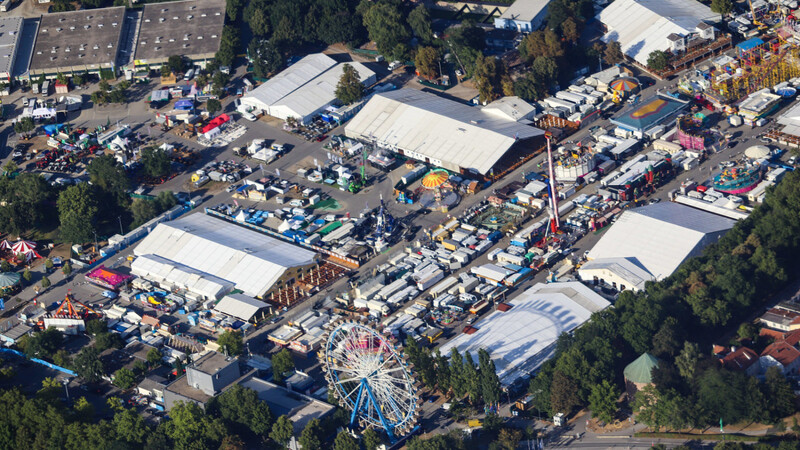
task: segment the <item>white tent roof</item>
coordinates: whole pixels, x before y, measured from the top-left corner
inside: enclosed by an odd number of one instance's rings
[[[343,71],[344,64],[349,64],[357,71],[362,81],[367,84],[374,82],[375,73],[364,65],[358,62],[338,63],[327,55],[319,53],[308,55],[300,60],[243,97],[242,102],[265,111],[274,116],[296,117],[301,118],[311,115],[335,101],[335,90]]]
[[[482,348],[488,351],[497,369],[497,373],[503,385],[507,386],[522,375],[532,372],[553,355],[556,341],[562,333],[571,331],[588,320],[592,313],[602,310],[609,306],[609,302],[580,282],[560,282],[556,283],[539,283],[507,302],[513,307],[506,312],[498,311],[492,312],[474,326],[479,330],[472,334],[461,334],[441,347],[441,353],[448,356],[452,347],[456,347],[462,355],[466,352],[471,352],[474,361],[478,361],[477,351]]]
[[[800,102],[797,103],[780,116],[777,120],[778,124],[784,125],[782,132],[796,136],[800,136]]]
[[[490,114],[478,108],[472,107],[429,93],[412,89],[400,89],[376,94],[346,126],[345,133],[348,137],[369,141],[376,140],[378,145],[392,149],[401,149],[408,154],[415,154],[429,158],[436,164],[453,170],[457,167],[476,170],[485,175],[517,141],[542,135],[544,131]]]
[[[328,56],[321,53],[308,55],[264,83],[257,88],[246,95],[245,98],[253,98],[266,105],[272,105],[303,86],[321,73],[336,65],[336,61]]]
[[[517,121],[528,119],[536,113],[536,109],[534,106],[517,96],[503,97],[490,103],[482,109],[486,112],[498,116],[499,118]]]
[[[606,42],[619,41],[623,52],[642,64],[646,64],[649,54],[655,50],[667,51],[671,45],[666,37],[672,33],[684,35],[695,31],[698,24],[704,21],[716,22],[720,20],[720,15],[713,12],[706,6],[695,0],[617,0],[603,10],[598,17],[609,30],[602,39]]]
[[[216,305],[214,309],[219,312],[248,322],[258,311],[269,306],[268,304],[259,300],[240,294],[229,294],[222,298]]]
[[[692,256],[698,255],[705,246],[715,241],[735,224],[734,220],[672,202],[664,202],[625,211],[591,250],[588,255],[589,260],[596,260],[610,258],[630,258],[653,275],[657,281],[672,274],[683,261]]]
[[[627,285],[638,290],[644,290],[646,281],[654,280],[653,275],[629,258],[604,258],[588,261],[580,267],[579,272],[585,281],[584,273],[589,273],[594,270],[606,270],[627,281]]]
[[[135,256],[154,255],[176,264],[181,264],[225,280],[232,282],[247,295],[254,297],[263,295],[283,274],[287,268],[313,264],[315,260],[315,253],[292,244],[203,214],[192,214],[184,218],[159,224],[134,250]]]
[[[138,276],[161,283],[165,283],[172,286],[177,286],[208,298],[218,298],[234,289],[234,283],[197,270],[182,264],[154,255],[142,255],[134,260],[131,266],[132,272]]]

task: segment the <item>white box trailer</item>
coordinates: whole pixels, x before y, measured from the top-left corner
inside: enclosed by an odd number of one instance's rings
[[[417,286],[420,291],[425,291],[444,278],[444,271],[440,269],[435,270],[437,271],[427,273],[426,275],[417,279]]]
[[[585,98],[580,95],[579,94],[565,91],[560,91],[555,94],[555,97],[558,99],[565,100],[574,104],[579,105],[585,102]]]

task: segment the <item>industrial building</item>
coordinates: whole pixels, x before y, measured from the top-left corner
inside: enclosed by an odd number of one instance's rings
[[[625,211],[590,251],[587,256],[590,262],[579,269],[578,273],[583,280],[589,282],[603,282],[621,290],[628,289],[641,290],[647,280],[660,280],[669,276],[687,259],[699,255],[706,246],[716,241],[736,224],[734,220],[677,203],[663,202]]]
[[[145,4],[143,11],[134,56],[134,65],[138,68],[156,69],[166,62],[171,55],[182,55],[196,65],[203,67],[211,60],[219,49],[226,13],[224,0],[183,1]]]
[[[554,283],[539,283],[507,302],[507,307],[499,307],[476,324],[474,332],[461,334],[441,347],[441,354],[449,355],[452,348],[457,348],[461,354],[469,352],[477,363],[479,349],[487,349],[497,369],[497,373],[503,387],[508,387],[530,374],[554,354],[556,341],[561,334],[570,332],[590,319],[591,315],[608,307],[610,303],[586,286],[578,282],[558,282]]]
[[[249,108],[253,112],[261,112],[274,117],[285,120],[292,118],[303,124],[308,123],[312,118],[338,102],[335,96],[336,87],[342,75],[344,63],[351,65],[359,74],[362,84],[369,87],[376,82],[376,74],[364,65],[357,62],[337,63],[333,58],[321,53],[306,56],[243,97],[240,108]]]
[[[714,39],[715,29],[708,24],[720,22],[721,18],[720,14],[712,12],[709,7],[695,0],[617,0],[606,7],[597,17],[607,29],[602,39],[604,42],[618,41],[624,54],[645,66],[650,53],[657,50],[679,52],[691,47],[697,39],[708,41]]]
[[[494,27],[500,29],[512,29],[521,32],[529,33],[540,28],[547,14],[547,6],[551,0],[516,0],[501,16],[494,19]]]
[[[778,124],[783,126],[781,132],[796,138],[800,138],[800,102],[793,104],[793,106],[787,110],[775,120]]]
[[[23,26],[23,19],[20,17],[9,17],[5,18],[0,18],[0,56],[3,58],[0,62],[0,78],[7,83],[11,81],[12,74],[15,64],[20,36]]]
[[[530,124],[537,112],[537,110],[534,106],[517,96],[507,96],[496,100],[486,105],[483,110],[488,113],[496,116],[502,119],[512,120],[523,123]]]
[[[59,73],[69,74],[86,72],[96,74],[104,69],[116,71],[116,60],[125,19],[125,6],[107,8],[51,13],[42,16],[37,33],[29,68],[29,75],[34,78],[42,74],[53,79]]]
[[[294,386],[287,382],[290,388],[283,387],[250,375],[242,379],[238,384],[255,391],[260,399],[267,404],[275,418],[285,414],[292,422],[295,433],[299,435],[311,419],[322,419],[334,411],[335,406],[292,390]]]
[[[214,307],[214,311],[247,322],[255,321],[260,318],[264,318],[271,310],[270,306],[264,302],[242,294],[231,293],[223,297]]]
[[[134,250],[136,258],[131,267],[134,274],[160,284],[184,290],[202,298],[220,298],[234,287],[248,296],[263,298],[274,289],[293,284],[298,277],[317,264],[316,253],[258,232],[203,214],[192,214],[183,218],[159,224]]]
[[[412,89],[401,89],[374,95],[363,108],[345,127],[346,136],[418,160],[456,172],[487,175],[495,170],[514,163],[536,148],[534,138],[543,137],[544,131],[495,114],[484,109],[475,108],[434,94]]]

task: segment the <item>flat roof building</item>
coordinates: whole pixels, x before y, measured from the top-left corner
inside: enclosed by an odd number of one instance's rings
[[[101,69],[115,69],[121,35],[125,20],[125,6],[107,8],[51,13],[42,16],[38,30],[29,69],[30,76],[44,75],[54,77],[59,73],[67,74],[88,72],[99,73]]]
[[[222,298],[214,307],[214,311],[248,322],[256,319],[258,315],[263,318],[270,308],[268,304],[264,302],[242,294],[231,293]]]
[[[542,130],[501,116],[482,109],[469,106],[434,94],[409,88],[375,94],[355,117],[344,128],[347,137],[374,144],[379,147],[456,172],[471,172],[482,175],[487,175],[494,170],[515,163],[525,154],[535,149],[532,140],[545,134]]]
[[[204,214],[192,214],[183,218],[159,224],[133,251],[137,258],[132,265],[132,273],[157,282],[174,280],[175,287],[189,289],[196,281],[205,280],[218,284],[231,283],[247,296],[263,298],[272,290],[292,283],[309,268],[317,263],[316,253],[292,244]],[[184,280],[171,278],[171,272],[177,268],[187,275]],[[136,264],[142,256],[148,263]],[[209,299],[220,297],[206,295]],[[154,260],[159,264],[149,264]]]
[[[656,95],[630,107],[624,109],[615,117],[611,119],[612,123],[632,133],[636,136],[640,138],[644,137],[649,131],[676,118],[689,106],[688,102],[684,101],[665,95]]]
[[[506,29],[513,29],[519,32],[530,32],[540,28],[547,14],[547,10],[550,0],[517,0],[499,17],[494,19],[494,24],[495,28]]]
[[[295,433],[299,434],[311,419],[322,419],[331,413],[336,407],[327,403],[250,375],[239,382],[242,386],[253,390],[258,394],[258,398],[266,403],[275,417],[286,415],[292,422]]]
[[[671,34],[682,38],[694,32],[704,34],[708,31],[705,22],[719,22],[721,18],[720,14],[714,12],[707,6],[695,0],[617,0],[606,7],[597,17],[608,30],[602,38],[604,42],[619,41],[622,52],[639,63],[646,66],[650,53],[656,50],[667,51],[673,49],[673,43],[670,39]]]
[[[0,19],[0,77],[7,82],[11,80],[15,64],[20,36],[23,26],[23,18],[19,17],[6,17]]]
[[[181,55],[202,66],[213,57],[219,49],[226,11],[224,0],[191,0],[183,1],[145,4],[143,11],[134,54],[134,66],[157,68],[167,61],[170,56]]]
[[[243,105],[261,111],[268,115],[284,120],[293,118],[304,124],[309,122],[313,117],[323,112],[329,107],[337,103],[335,93],[336,87],[342,75],[344,64],[349,64],[358,72],[362,84],[369,86],[376,82],[376,74],[364,65],[357,62],[338,63],[331,57],[321,53],[308,55],[264,83],[240,99]]]
[[[590,268],[602,265],[604,269],[613,272],[617,285],[624,283],[625,288],[636,288],[643,285],[642,280],[661,280],[669,276],[685,261],[694,256],[698,256],[706,246],[716,241],[734,226],[734,220],[676,203],[664,202],[625,211],[589,252]],[[626,261],[625,265],[619,264],[622,260]],[[581,278],[587,279],[585,272]],[[606,280],[610,285],[613,280]]]
[[[608,307],[610,303],[586,286],[578,282],[558,282],[554,283],[538,283],[506,303],[512,307],[505,311],[494,311],[473,326],[478,330],[470,334],[461,334],[441,347],[441,354],[448,355],[452,348],[457,348],[462,355],[468,351],[477,363],[479,349],[486,349],[494,362],[502,385],[507,387],[535,370],[555,353],[555,344],[560,334],[570,332],[590,319],[591,315]]]

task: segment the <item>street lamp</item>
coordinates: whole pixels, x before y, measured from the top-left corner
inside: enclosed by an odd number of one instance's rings
[[[121,220],[121,216],[118,216],[118,219],[120,227],[120,234],[123,235],[124,235],[123,227],[122,224]]]

